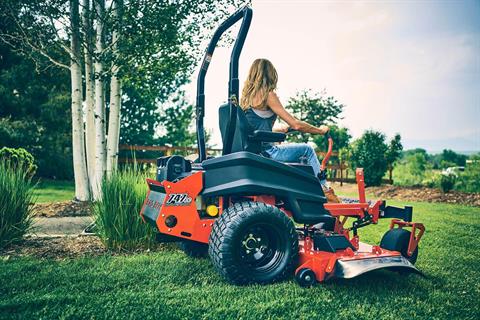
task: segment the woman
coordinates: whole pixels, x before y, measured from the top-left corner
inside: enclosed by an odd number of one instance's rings
[[[290,129],[313,134],[325,134],[330,129],[324,125],[317,127],[295,118],[284,108],[275,92],[277,84],[278,76],[273,64],[268,59],[256,59],[250,68],[249,73],[244,85],[240,104],[250,124],[256,130],[261,130],[281,132],[285,133]],[[308,164],[312,166],[316,176],[318,176],[320,169],[320,164],[313,148],[305,143],[292,143],[279,145],[267,144],[263,144],[263,152],[275,160],[285,162],[300,162],[301,158],[307,159]],[[283,126],[275,127],[273,126],[277,116],[281,119],[286,122],[288,126]]]

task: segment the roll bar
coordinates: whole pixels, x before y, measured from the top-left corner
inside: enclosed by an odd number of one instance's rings
[[[251,23],[252,15],[252,9],[246,6],[237,11],[221,24],[215,32],[209,44],[203,59],[202,65],[198,75],[197,82],[196,111],[196,119],[197,141],[198,151],[199,157],[198,161],[202,163],[206,158],[205,135],[204,128],[205,102],[205,78],[213,53],[220,38],[223,33],[237,22],[242,19],[242,23],[231,53],[229,72],[228,100],[230,115],[227,126],[227,133],[224,139],[223,150],[223,154],[229,154],[231,151],[236,124],[236,110],[235,106],[238,104],[239,96],[239,89],[238,68],[239,58]]]

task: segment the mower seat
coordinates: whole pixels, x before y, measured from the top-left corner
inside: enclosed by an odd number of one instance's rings
[[[236,128],[234,135],[232,146],[231,153],[242,151],[248,151],[256,154],[260,154],[262,150],[262,142],[283,142],[287,136],[283,133],[272,132],[270,131],[254,130],[249,123],[242,109],[235,105],[237,115],[236,120]],[[230,115],[230,111],[228,103],[219,107],[219,123],[222,139],[223,142],[226,137],[228,128],[227,127]]]
[[[237,106],[233,107],[237,109],[236,112],[237,116],[236,123],[236,130],[235,130],[231,153],[246,151],[265,156],[269,156],[262,153],[262,143],[283,142],[286,138],[286,133],[281,133],[268,131],[254,130],[249,123],[242,109]],[[223,142],[227,134],[227,126],[230,114],[229,105],[224,103],[219,109],[219,123],[222,139]],[[286,164],[310,174],[315,175],[312,167],[303,163],[298,163],[284,162]]]

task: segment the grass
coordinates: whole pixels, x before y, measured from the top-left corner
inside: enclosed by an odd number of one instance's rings
[[[74,181],[44,180],[40,180],[34,192],[34,197],[37,203],[57,202],[71,200],[75,197]]]
[[[114,171],[109,179],[104,179],[101,188],[102,199],[94,203],[94,215],[99,236],[104,244],[108,249],[122,250],[123,249],[133,249],[142,246],[148,246],[153,243],[155,235],[152,228],[144,223],[138,214],[131,214],[135,212],[140,212],[147,193],[147,187],[145,183],[145,177],[138,170],[130,168],[124,168],[126,169]]]
[[[310,289],[302,289],[292,280],[272,285],[238,287],[227,284],[216,274],[208,259],[190,259],[178,250],[172,248],[157,252],[119,256],[58,260],[37,259],[25,257],[0,260],[0,318],[35,319],[94,319],[298,319],[479,319],[480,283],[479,253],[480,245],[478,241],[480,208],[444,204],[414,203],[414,218],[426,224],[427,232],[422,240],[417,267],[425,273],[426,277],[413,275],[405,276],[380,270],[351,280],[337,280],[319,285]],[[388,221],[382,221],[379,226],[373,226],[360,230],[363,241],[378,241],[387,227]],[[405,205],[398,202],[390,201],[395,205]]]
[[[32,209],[33,185],[29,174],[22,164],[14,164],[9,161],[0,160],[0,249],[13,243],[21,241],[24,235],[28,232],[31,227],[33,214]]]

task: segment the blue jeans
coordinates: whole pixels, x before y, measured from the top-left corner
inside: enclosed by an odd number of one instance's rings
[[[284,162],[300,162],[300,158],[306,158],[307,164],[312,166],[312,167],[316,177],[320,171],[320,163],[313,148],[309,145],[305,143],[290,143],[288,144],[274,145],[264,151],[273,159],[277,161]]]

